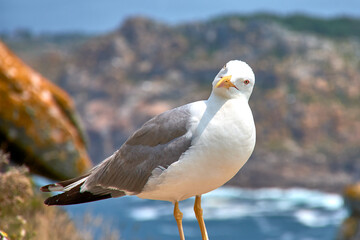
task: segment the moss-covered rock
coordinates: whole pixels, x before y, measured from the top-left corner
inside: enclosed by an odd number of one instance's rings
[[[83,135],[77,119],[72,100],[63,90],[56,86],[27,66],[8,49],[4,44],[0,42],[0,147],[5,148],[10,153],[12,161],[25,164],[29,167],[30,171],[40,174],[44,176],[60,180],[77,176],[89,168],[91,163],[87,154]]]

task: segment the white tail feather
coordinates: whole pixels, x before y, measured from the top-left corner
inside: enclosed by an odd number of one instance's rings
[[[58,184],[54,184],[48,187],[48,189],[49,191],[54,192],[60,191],[64,192],[65,191],[63,186],[62,186]]]
[[[62,191],[68,191],[77,186],[81,184],[86,181],[88,177],[84,177],[86,178],[83,178],[71,184],[70,184],[62,189],[64,190]]]

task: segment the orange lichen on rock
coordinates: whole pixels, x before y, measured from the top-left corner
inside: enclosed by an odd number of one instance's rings
[[[4,44],[0,42],[0,147],[5,147],[10,152],[12,161],[27,164],[31,171],[49,177],[57,179],[63,179],[73,177],[80,174],[89,168],[91,164],[86,150],[84,138],[76,116],[73,102],[66,92],[50,82],[25,64],[10,51]]]
[[[357,200],[355,201],[360,201],[360,183],[356,183],[356,184],[346,186],[344,190],[344,196],[346,199]]]
[[[346,186],[344,190],[343,197],[349,213],[348,217],[344,219],[339,229],[338,236],[337,234],[336,240],[354,240],[359,239],[360,235],[360,182]]]

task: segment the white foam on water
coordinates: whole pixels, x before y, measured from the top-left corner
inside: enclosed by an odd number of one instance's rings
[[[130,216],[135,220],[141,221],[145,221],[149,220],[158,219],[160,216],[158,209],[157,209],[153,207],[140,207],[142,208],[138,208],[131,211]]]
[[[202,205],[204,212],[204,218],[207,220],[221,220],[238,219],[246,217],[275,216],[290,216],[300,223],[308,227],[321,227],[335,224],[339,224],[346,215],[343,205],[343,198],[339,195],[304,189],[282,189],[272,188],[251,190],[253,189],[245,189],[230,187],[223,187],[204,195],[202,199]],[[138,221],[145,221],[158,219],[164,217],[172,217],[172,211],[163,210],[169,208],[169,203],[163,202],[159,202],[154,206],[150,207],[146,203],[130,210],[130,217]],[[194,198],[180,202],[180,208],[184,215],[183,221],[196,221],[193,210]]]

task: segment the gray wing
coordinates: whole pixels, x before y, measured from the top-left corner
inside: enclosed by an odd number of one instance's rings
[[[95,168],[85,182],[82,190],[89,191],[93,193],[100,194],[110,193],[114,197],[124,195],[124,192],[140,193],[155,168],[164,169],[173,163],[179,160],[180,156],[191,146],[192,136],[190,129],[190,105],[186,105],[168,111],[153,118],[147,122],[126,141],[118,151]]]

